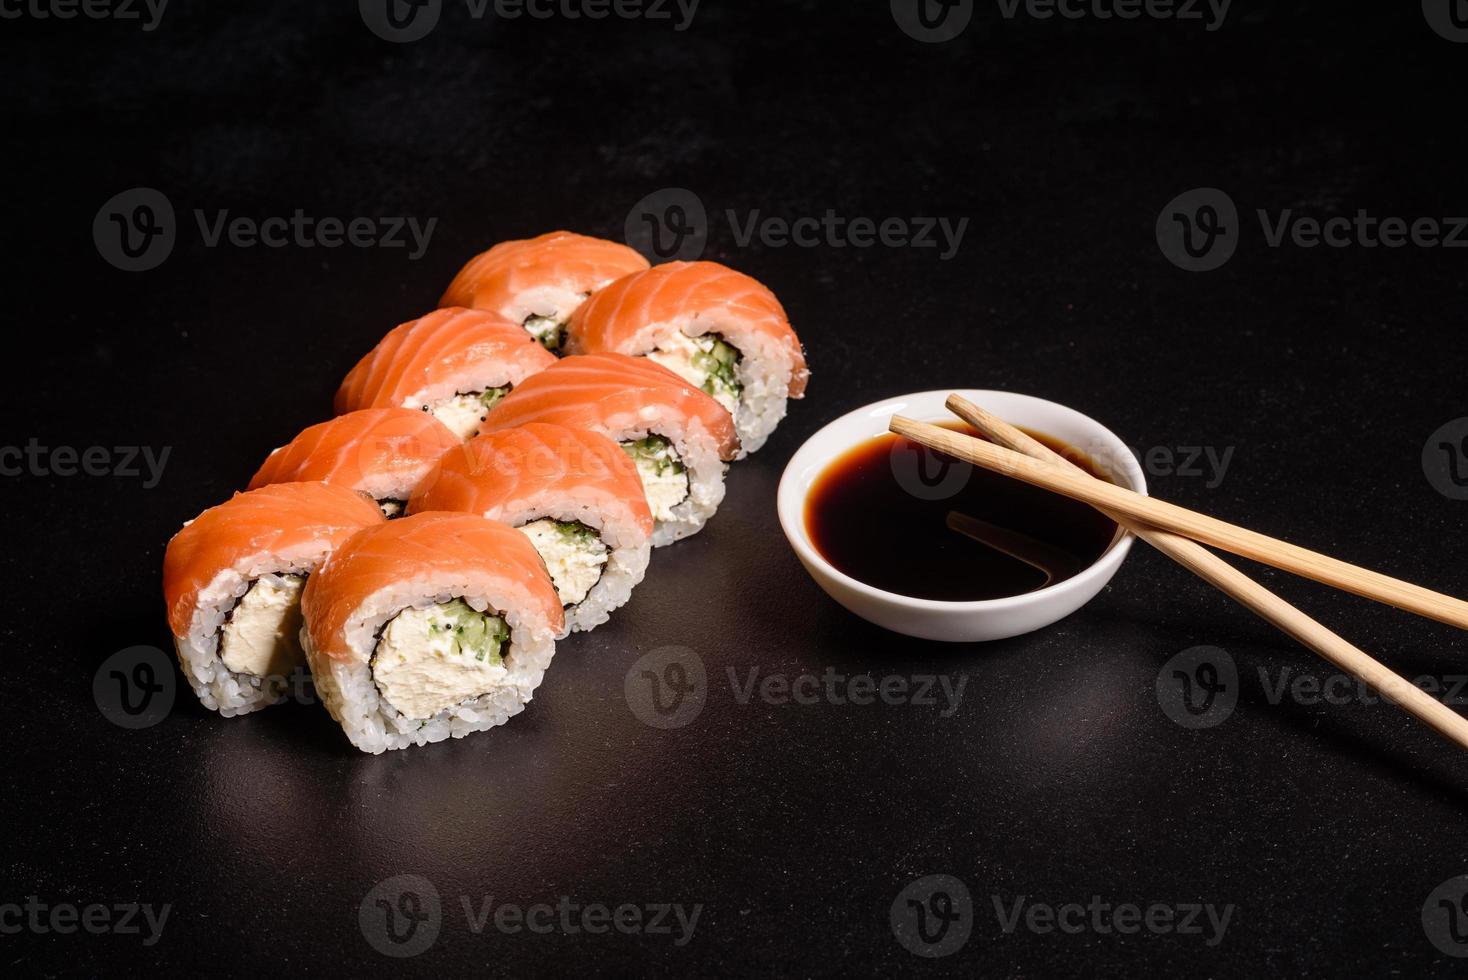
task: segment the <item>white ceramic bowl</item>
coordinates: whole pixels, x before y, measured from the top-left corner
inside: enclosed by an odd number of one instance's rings
[[[1067,616],[1095,597],[1116,573],[1130,549],[1134,537],[1122,533],[1096,562],[1070,579],[1019,596],[990,600],[959,602],[914,598],[874,588],[836,569],[814,548],[805,523],[805,502],[812,483],[831,461],[857,444],[887,432],[891,415],[898,414],[924,421],[956,420],[943,405],[953,388],[894,397],[852,411],[819,430],[794,454],[783,474],[777,493],[777,511],[785,534],[800,561],[823,590],[844,607],[864,619],[896,632],[920,638],[958,642],[986,641],[1016,636],[1047,626]],[[959,389],[957,393],[1019,426],[1051,435],[1087,453],[1121,485],[1145,494],[1145,479],[1140,465],[1122,440],[1097,422],[1069,408],[1041,398],[1000,391]]]

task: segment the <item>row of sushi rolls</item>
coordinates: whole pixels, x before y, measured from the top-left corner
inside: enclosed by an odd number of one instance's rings
[[[803,349],[776,295],[753,278],[711,261],[652,265],[626,245],[566,232],[498,244],[465,264],[432,312],[390,330],[350,371],[334,396],[335,417],[311,426],[266,458],[247,488],[189,522],[169,541],[164,562],[164,597],[181,669],[204,706],[230,718],[284,701],[293,674],[308,667],[319,699],[358,749],[375,754],[497,727],[522,710],[544,677],[559,639],[604,624],[644,577],[652,550],[698,532],[722,502],[727,464],[759,449],[807,384]]]

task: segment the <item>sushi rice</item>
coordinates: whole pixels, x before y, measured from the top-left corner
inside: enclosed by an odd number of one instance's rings
[[[503,524],[468,514],[434,512],[412,515],[362,531],[347,541],[308,582],[301,602],[305,622],[299,637],[322,703],[356,748],[373,754],[460,737],[503,724],[527,705],[550,663],[563,622],[562,609],[542,560],[525,536]]]
[[[311,666],[318,697],[355,747],[373,754],[456,738],[501,725],[523,710],[540,684],[554,654],[556,631],[535,615],[518,613],[512,603],[476,591],[471,580],[449,576],[428,576],[403,582],[391,589],[374,594],[354,610],[346,630],[351,659],[344,661],[323,656],[314,644],[309,624],[301,628],[300,643]],[[408,608],[424,610],[459,599],[477,612],[491,612],[505,622],[510,632],[503,673],[494,678],[487,690],[442,709],[427,718],[414,718],[394,706],[384,695],[374,675],[374,661],[387,623]]]
[[[227,717],[249,713],[279,702],[304,658],[297,641],[302,583],[357,530],[385,523],[382,514],[364,494],[322,482],[279,483],[239,494],[187,523],[170,541],[164,559],[164,590],[178,659],[191,688],[204,706]]]

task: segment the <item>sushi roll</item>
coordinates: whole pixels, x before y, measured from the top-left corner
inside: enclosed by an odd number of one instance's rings
[[[339,414],[370,408],[404,407],[424,411],[441,421],[461,440],[473,435],[490,406],[527,377],[557,361],[555,357],[531,339],[519,326],[486,311],[449,307],[393,328],[348,374],[335,396],[335,412]]]
[[[366,529],[350,538],[306,584],[302,602],[304,621],[300,637],[322,702],[355,747],[372,754],[459,737],[499,725],[522,710],[542,680],[563,627],[562,606],[538,553],[523,533],[473,514],[421,513]]]
[[[308,576],[356,531],[384,523],[384,517],[368,498],[344,487],[315,482],[277,484],[244,493],[206,511],[183,527],[168,544],[164,558],[163,582],[170,626],[182,670],[202,704],[228,718],[257,710],[279,701],[293,671],[304,662],[298,640],[301,592]]]
[[[578,309],[568,327],[567,352],[573,354],[608,352],[645,356],[680,375],[716,399],[734,416],[743,454],[758,450],[786,414],[787,400],[803,396],[809,375],[801,345],[774,293],[752,278],[714,262],[672,262],[624,277],[602,289]]]
[[[646,359],[617,354],[570,356],[527,380],[492,408],[480,432],[491,433],[536,421],[595,431],[619,443],[637,468],[654,521],[653,546],[662,546],[697,532],[715,512],[724,495],[725,462],[736,455],[739,445],[731,416],[718,402],[674,373]]]
[[[559,230],[532,239],[503,242],[470,260],[455,277],[438,305],[467,307],[488,310],[520,325],[548,350],[557,351],[562,347],[565,326],[575,309],[593,292],[620,277],[649,268],[648,261],[634,249],[621,244]]]
[[[445,452],[460,445],[460,439],[436,418],[419,410],[401,408],[359,409],[307,428],[286,446],[274,450],[250,481],[249,489],[285,482],[318,481],[340,485],[373,497],[387,518],[400,517],[413,490]]]
[[[614,442],[599,433],[542,423],[532,423],[476,437],[445,456],[424,480],[410,501],[409,512],[438,511],[470,512],[517,527],[531,541],[545,563],[566,614],[566,632],[589,630],[607,621],[611,611],[623,605],[646,573],[653,522],[636,465]]]

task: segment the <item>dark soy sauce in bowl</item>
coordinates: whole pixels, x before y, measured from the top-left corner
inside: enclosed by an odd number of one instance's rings
[[[829,463],[813,483],[805,501],[805,524],[815,549],[838,570],[875,588],[909,597],[947,601],[976,601],[1021,595],[1069,579],[1098,560],[1118,537],[1117,525],[1089,506],[955,459],[890,433],[861,442]],[[1109,480],[1105,471],[1081,451],[1041,432],[1028,434],[1096,476]],[[974,429],[957,422],[944,426],[976,436]]]

